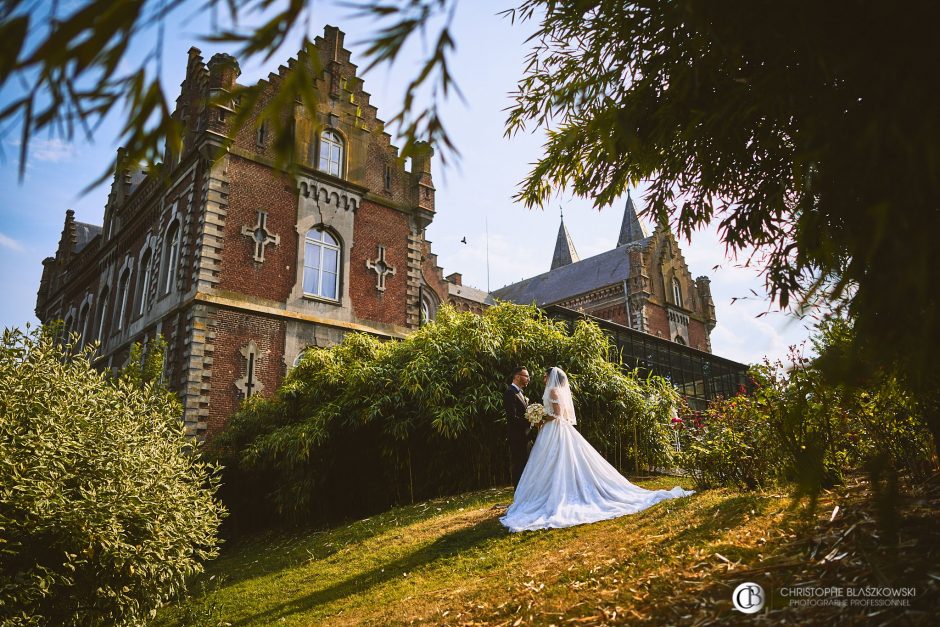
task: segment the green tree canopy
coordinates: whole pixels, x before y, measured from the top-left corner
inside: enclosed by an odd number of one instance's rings
[[[649,180],[648,211],[663,221],[671,214],[683,235],[717,220],[724,243],[734,252],[756,247],[769,292],[781,305],[833,303],[856,319],[853,353],[867,362],[895,366],[923,400],[936,438],[940,441],[937,394],[940,384],[934,350],[940,343],[940,249],[934,240],[940,228],[940,113],[930,76],[935,75],[940,49],[931,29],[940,16],[935,4],[833,3],[806,0],[739,2],[696,0],[677,2],[600,2],[525,0],[512,16],[539,22],[530,58],[507,123],[510,134],[535,125],[547,130],[545,151],[523,184],[518,198],[533,206],[557,188],[567,186],[603,207],[640,180]]]

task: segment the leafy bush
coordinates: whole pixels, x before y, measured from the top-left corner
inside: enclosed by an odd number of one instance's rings
[[[24,332],[4,330],[0,362],[0,624],[137,624],[154,615],[157,608],[182,591],[186,577],[201,570],[200,561],[216,556],[216,533],[224,510],[212,494],[219,483],[215,473],[194,454],[192,441],[184,437],[178,400],[158,386],[98,372],[92,366],[93,349],[78,350],[76,344],[57,345],[54,330]]]
[[[753,397],[740,395],[730,399],[713,402],[707,411],[692,418],[687,417],[682,425],[682,447],[679,457],[680,465],[688,470],[700,487],[727,486],[749,489],[762,487],[772,482],[775,476],[774,448],[766,445],[771,439],[769,426],[759,406]]]
[[[477,315],[442,307],[436,319],[402,341],[382,342],[365,334],[350,334],[335,348],[309,350],[272,398],[251,398],[212,444],[226,467],[225,499],[243,524],[256,514],[274,511],[303,519],[359,514],[397,503],[509,482],[509,458],[502,398],[512,369],[519,365],[528,367],[533,379],[525,392],[533,401],[542,397],[542,373],[555,364],[569,372],[581,432],[612,462],[624,468],[636,464],[662,467],[670,464],[669,414],[678,397],[670,385],[657,377],[644,382],[622,372],[619,365],[607,360],[612,351],[608,337],[595,325],[582,320],[571,328],[543,316],[536,308],[503,303]]]
[[[922,474],[931,466],[933,453],[932,439],[915,400],[889,371],[877,371],[860,385],[836,384],[827,375],[828,363],[852,341],[852,323],[840,318],[827,318],[821,323],[813,340],[819,357],[812,360],[793,350],[787,368],[780,361],[753,366],[749,372],[755,388],[751,394],[713,402],[697,424],[687,424],[682,437],[683,447],[679,462],[693,474],[700,486],[727,485],[755,488],[777,481],[794,482],[812,495],[820,488],[842,482],[846,471],[857,470],[876,464],[882,468]]]

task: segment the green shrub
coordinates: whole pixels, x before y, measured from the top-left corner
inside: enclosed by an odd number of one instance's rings
[[[831,381],[825,366],[846,348],[853,335],[850,321],[830,317],[821,323],[813,340],[819,357],[810,360],[794,349],[789,364],[764,362],[749,369],[754,390],[748,395],[714,401],[697,422],[686,420],[680,463],[692,473],[700,486],[730,485],[754,489],[776,481],[792,482],[812,496],[821,488],[843,482],[846,471],[857,471],[877,465],[881,470],[902,471],[922,475],[932,466],[933,442],[914,398],[889,371],[874,369],[860,384],[851,386]]]
[[[215,473],[194,454],[192,441],[184,436],[179,402],[159,386],[101,373],[92,368],[93,350],[55,343],[55,330],[23,332],[6,329],[0,354],[0,623],[96,625],[101,624],[139,624],[155,614],[156,609],[183,590],[186,577],[201,570],[200,561],[216,556],[216,532],[224,510],[213,495],[218,483]]]
[[[525,392],[533,401],[541,399],[543,372],[555,364],[569,372],[578,418],[578,430],[612,462],[625,468],[636,465],[671,466],[669,415],[678,395],[663,379],[638,380],[607,359],[612,345],[600,328],[583,320],[572,327],[545,317],[535,308],[502,303],[479,315],[442,307],[436,319],[401,341],[382,342],[367,335],[351,334],[335,348],[309,350],[272,399],[250,399],[212,444],[226,467],[225,498],[240,523],[269,511],[298,518],[341,516],[378,510],[391,504],[509,482],[509,456],[502,399],[512,368],[520,365],[528,367],[533,379]]]
[[[739,395],[730,399],[714,401],[706,412],[686,418],[683,425],[682,446],[678,463],[694,477],[699,487],[729,486],[746,489],[753,489],[766,486],[775,480],[778,468],[775,447],[767,445],[772,439],[772,429],[754,396]]]

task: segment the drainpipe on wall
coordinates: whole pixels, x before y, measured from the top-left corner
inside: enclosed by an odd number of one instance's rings
[[[629,298],[628,279],[624,279],[622,283],[623,283],[624,298],[626,308],[627,316],[627,326],[632,329],[633,327],[632,313]]]

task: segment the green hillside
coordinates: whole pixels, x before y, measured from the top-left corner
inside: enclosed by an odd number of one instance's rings
[[[191,600],[161,613],[158,624],[250,625],[377,624],[418,622],[460,624],[586,624],[619,622],[690,623],[746,618],[731,608],[731,589],[741,581],[758,581],[767,588],[806,581],[805,577],[841,580],[872,568],[852,561],[860,554],[885,577],[895,576],[904,585],[924,586],[907,618],[917,617],[918,607],[937,601],[937,556],[936,493],[933,500],[911,499],[905,511],[907,529],[901,540],[902,566],[887,553],[869,545],[876,522],[867,511],[866,485],[859,483],[824,497],[814,513],[808,513],[783,493],[739,493],[728,490],[705,491],[690,498],[664,502],[636,515],[570,529],[510,534],[497,521],[512,497],[509,489],[486,490],[400,508],[337,528],[294,535],[269,535],[229,545],[194,586]],[[637,483],[648,488],[670,487],[678,482],[673,477],[637,478]],[[820,618],[827,610],[777,609],[780,618],[805,619],[807,610]],[[834,543],[847,555],[819,562]]]

